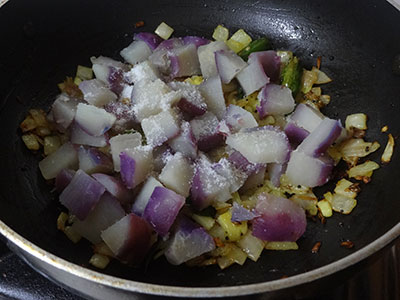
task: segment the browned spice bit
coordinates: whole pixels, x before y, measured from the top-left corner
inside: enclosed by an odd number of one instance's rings
[[[317,220],[315,216],[311,215],[310,215],[308,211],[306,211],[306,217],[308,218],[315,223],[317,222]]]
[[[317,59],[317,68],[320,69],[322,60],[321,56],[318,56]]]
[[[341,242],[340,246],[341,245],[343,247],[350,249],[354,247],[354,243],[349,240],[345,241]]]
[[[139,21],[135,23],[135,28],[139,28],[144,26],[145,25],[144,21]]]
[[[355,192],[357,193],[361,192],[361,188],[360,185],[359,187],[360,183],[353,183],[352,185],[345,189],[345,191]]]
[[[70,96],[76,98],[80,98],[80,100],[83,96],[82,92],[81,91],[77,85],[74,82],[72,78],[73,77],[68,77],[62,83],[58,84],[59,89],[63,92],[67,93]]]
[[[215,237],[213,238],[215,243],[217,247],[223,247],[224,245],[220,239],[221,238]]]
[[[313,253],[317,253],[319,250],[321,246],[321,242],[316,242],[311,251]]]
[[[280,279],[284,279],[290,277],[286,275],[283,275],[283,277],[282,275]]]
[[[363,176],[357,176],[356,178],[357,180],[361,180],[366,184],[370,182],[371,181],[371,177]]]
[[[326,223],[326,218],[323,216],[321,211],[319,209],[318,213],[318,217],[323,225],[324,224]]]

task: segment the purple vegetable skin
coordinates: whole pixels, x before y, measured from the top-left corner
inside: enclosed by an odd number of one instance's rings
[[[163,187],[155,187],[155,188],[145,209],[143,213],[143,218],[147,220],[156,232],[163,236],[167,236],[168,232],[175,220],[180,210],[183,206],[185,202],[185,198],[178,194],[173,191]]]
[[[207,252],[211,251],[215,249],[215,244],[213,238],[201,227],[196,224],[186,217],[181,216],[177,222],[176,230],[166,250],[165,255],[167,259],[170,263],[174,265],[178,265],[189,260],[199,256]]]
[[[64,189],[59,198],[61,203],[68,208],[71,214],[75,215],[82,221],[87,217],[90,212],[96,205],[100,199],[101,195],[105,192],[105,188],[99,183],[94,179],[83,171],[79,169],[75,174],[71,181],[69,185]]]
[[[252,223],[253,227],[252,235],[260,239],[266,241],[296,241],[302,236],[305,231],[307,223],[304,210],[293,202],[288,199],[271,195],[266,193],[259,195],[256,207],[256,212],[262,215],[254,219]]]

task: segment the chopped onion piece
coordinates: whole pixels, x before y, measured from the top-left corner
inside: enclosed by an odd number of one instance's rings
[[[361,138],[359,139],[353,138],[343,142],[340,146],[340,151],[343,157],[343,159],[347,161],[352,163],[354,162],[354,158],[364,157],[374,152],[380,148],[380,144],[376,141],[372,142],[374,143],[366,142]]]
[[[91,258],[90,257],[89,263],[95,267],[101,269],[105,269],[109,263],[110,261],[109,257],[107,257],[107,256],[95,253]]]
[[[270,250],[276,250],[280,251],[291,250],[298,250],[299,247],[298,246],[296,242],[292,242],[284,241],[280,242],[272,241],[270,242],[266,242],[265,247],[265,249]]]
[[[332,207],[330,203],[326,200],[320,200],[322,201],[318,201],[317,205],[321,212],[324,217],[331,217],[333,213],[332,212]]]
[[[305,210],[312,216],[313,216],[317,215],[318,211],[317,205],[318,199],[312,192],[308,192],[310,193],[302,194],[295,194],[289,199],[301,207]]]
[[[252,38],[242,29],[240,29],[236,31],[227,42],[227,45],[233,50],[237,53],[239,52],[247,46],[252,42]]]
[[[317,68],[313,67],[311,71],[317,74],[317,78],[315,82],[315,84],[323,84],[328,83],[332,81],[332,79],[330,78],[323,72]]]
[[[232,220],[232,212],[229,210],[217,218],[217,221],[222,228],[226,231],[229,241],[233,241],[231,242],[237,241],[247,232],[248,228],[247,223],[246,221],[235,223]]]
[[[350,214],[351,212],[357,204],[357,200],[349,197],[334,193],[333,196],[331,193],[331,197],[326,197],[326,193],[325,195],[325,199],[331,204],[333,210],[337,212],[339,212],[343,214]]]
[[[354,183],[343,178],[339,181],[338,181],[334,190],[335,193],[340,194],[344,196],[352,198],[356,198],[357,194],[358,193],[350,188],[355,185],[353,184]]]
[[[229,34],[229,30],[225,27],[221,25],[219,25],[214,29],[213,36],[212,34],[213,39],[217,41],[221,41],[224,42],[228,40]]]
[[[164,22],[163,22],[156,28],[155,32],[156,34],[165,40],[169,39],[169,38],[172,34],[174,31],[174,29],[172,28]]]
[[[395,143],[394,139],[392,135],[393,134],[388,134],[388,142],[383,153],[381,157],[381,162],[384,163],[389,163],[393,154]]]
[[[356,178],[354,179],[365,177],[371,177],[374,170],[378,169],[380,167],[379,166],[376,162],[370,161],[366,161],[365,163],[355,166],[348,170],[347,171],[348,176],[351,178]]]
[[[237,243],[237,244],[247,255],[250,259],[256,262],[260,256],[264,248],[265,244],[262,240],[259,239],[252,235],[252,233],[249,229],[248,231]]]
[[[363,113],[355,113],[357,114],[352,114],[347,116],[346,118],[345,125],[346,130],[350,130],[353,128],[354,128],[362,130],[366,130],[367,128],[367,116]]]
[[[305,70],[304,69],[301,81],[301,92],[305,94],[309,92],[318,79],[318,73],[316,72]]]
[[[197,214],[192,214],[191,216],[194,221],[195,221],[207,230],[209,230],[213,227],[215,223],[215,219],[211,217],[199,215]]]

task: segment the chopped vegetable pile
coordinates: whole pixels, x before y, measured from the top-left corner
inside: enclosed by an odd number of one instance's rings
[[[23,143],[31,150],[43,150],[45,158],[38,164],[44,179],[53,181],[61,204],[69,211],[60,213],[56,226],[76,244],[82,237],[93,243],[94,254],[89,263],[103,269],[114,258],[131,265],[138,265],[149,258],[155,259],[163,255],[173,265],[185,263],[192,266],[218,265],[222,270],[233,264],[244,264],[247,258],[257,262],[263,250],[296,250],[307,225],[307,216],[319,216],[323,221],[335,212],[349,215],[356,205],[361,183],[368,183],[379,164],[363,158],[380,148],[379,142],[368,142],[363,139],[367,126],[367,116],[361,112],[348,115],[343,128],[341,121],[326,116],[319,110],[330,102],[330,96],[323,94],[320,85],[332,81],[320,68],[321,60],[310,70],[303,70],[298,59],[291,51],[275,51],[266,37],[254,40],[241,28],[229,38],[229,30],[220,24],[212,35],[213,41],[197,36],[171,37],[174,29],[162,22],[153,33],[143,32],[134,35],[133,42],[120,52],[124,62],[101,56],[91,58],[92,67],[78,66],[75,78],[68,78],[58,86],[62,92],[55,100],[48,115],[43,110],[32,109],[21,125]],[[319,200],[311,188],[326,184],[332,176],[332,170],[343,159],[349,167],[334,189],[325,193]],[[389,141],[382,157],[382,163],[390,162],[395,140],[388,134]],[[348,240],[340,246],[351,248],[354,244]],[[317,242],[311,251],[318,252],[322,243]]]

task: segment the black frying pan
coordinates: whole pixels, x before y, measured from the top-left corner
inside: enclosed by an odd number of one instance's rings
[[[377,140],[385,147],[387,137],[379,131],[385,124],[396,138],[400,132],[400,77],[392,70],[395,57],[400,54],[400,13],[384,0],[356,1],[307,1],[285,0],[257,1],[244,0],[236,1],[172,1],[85,0],[52,1],[48,0],[34,1],[13,0],[0,9],[0,162],[0,220],[24,238],[14,234],[1,223],[0,231],[10,239],[10,246],[42,272],[85,294],[105,297],[106,292],[130,294],[134,291],[166,295],[191,296],[221,296],[270,291],[265,297],[275,295],[283,289],[313,281],[349,266],[389,245],[400,234],[400,162],[398,153],[394,154],[392,162],[375,172],[371,183],[362,186],[356,209],[348,216],[337,214],[325,224],[309,221],[306,233],[298,242],[300,250],[287,252],[265,252],[257,263],[248,261],[243,267],[234,266],[222,272],[216,266],[204,268],[174,267],[162,259],[150,264],[147,270],[128,268],[114,261],[103,273],[130,280],[160,285],[144,285],[133,282],[117,281],[66,263],[29,245],[23,238],[58,257],[90,269],[88,262],[91,255],[89,244],[83,241],[74,246],[61,232],[56,230],[55,222],[61,207],[51,189],[42,178],[36,165],[41,156],[30,153],[22,144],[18,127],[29,109],[38,107],[47,109],[58,92],[56,85],[68,75],[74,75],[76,65],[90,65],[89,56],[105,55],[119,59],[118,52],[131,42],[135,23],[143,19],[147,25],[141,31],[152,31],[162,20],[172,26],[177,36],[193,34],[209,37],[217,24],[223,23],[233,31],[242,27],[254,36],[266,35],[273,41],[275,48],[293,50],[308,68],[315,64],[317,56],[322,56],[322,69],[335,80],[322,88],[332,96],[332,103],[323,111],[329,116],[344,119],[348,113],[363,112],[369,116],[367,141]],[[351,250],[340,247],[341,240],[352,240],[356,246]],[[212,290],[176,288],[164,286],[198,287],[229,287]],[[311,253],[311,249],[317,241],[322,241],[322,246],[318,254]],[[93,280],[100,282],[101,290],[93,291]],[[383,149],[369,158],[378,162]],[[306,289],[296,289],[297,294]],[[290,278],[278,280],[286,275]]]

